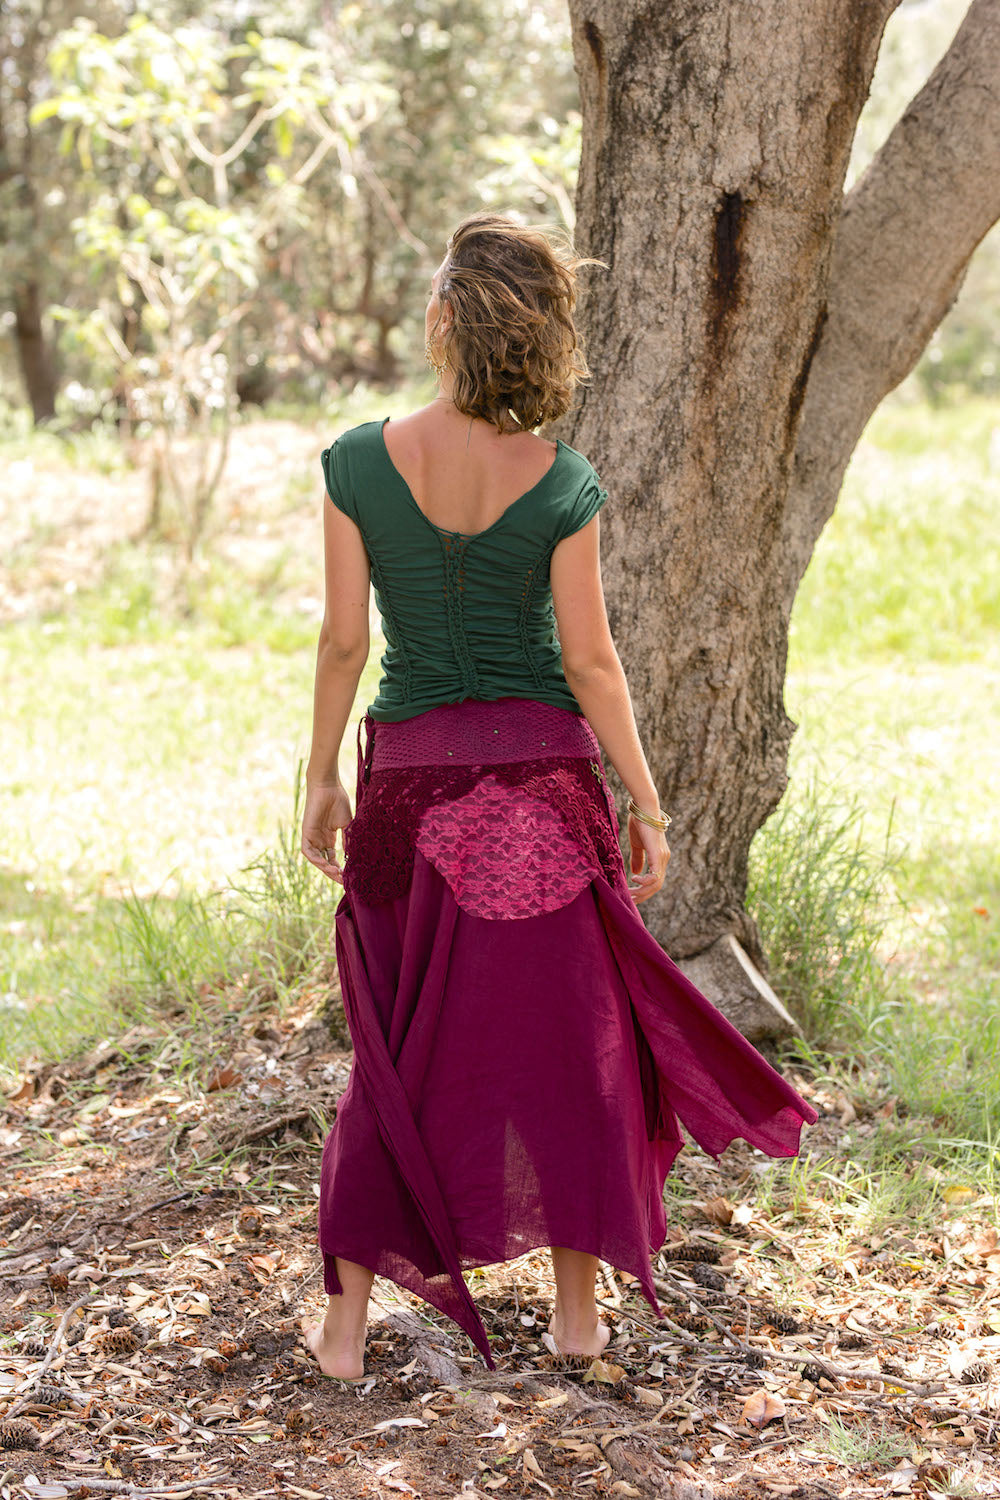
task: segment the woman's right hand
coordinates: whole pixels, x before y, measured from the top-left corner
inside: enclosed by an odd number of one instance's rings
[[[670,855],[665,833],[642,822],[633,815],[628,814],[628,831],[630,847],[630,864],[632,879],[628,887],[637,905],[656,893],[662,885]]]
[[[302,827],[301,850],[305,857],[333,881],[343,885],[343,861],[339,858],[336,845],[338,834],[343,837],[353,818],[348,795],[340,783],[331,785],[318,784],[307,787]]]

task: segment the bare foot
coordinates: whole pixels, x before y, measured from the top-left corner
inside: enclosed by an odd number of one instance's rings
[[[311,1326],[303,1319],[301,1324],[305,1344],[316,1360],[324,1374],[336,1378],[356,1380],[364,1376],[364,1349],[362,1344],[334,1340],[325,1320]]]
[[[579,1354],[597,1357],[603,1353],[611,1337],[611,1329],[599,1320],[591,1331],[580,1328],[569,1330],[563,1324],[558,1312],[551,1317],[548,1331],[560,1353],[564,1355]]]

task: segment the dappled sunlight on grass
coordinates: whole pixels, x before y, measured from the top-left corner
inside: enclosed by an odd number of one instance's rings
[[[921,945],[958,924],[968,935],[996,923],[1000,883],[995,852],[1000,845],[1000,802],[990,792],[1000,777],[1000,643],[995,644],[988,663],[940,664],[921,671],[902,664],[843,664],[799,668],[788,680],[785,706],[799,725],[791,750],[791,800],[809,773],[864,799],[866,836],[873,847],[881,844],[890,821],[898,854],[898,882],[906,911],[895,937],[904,946]]]
[[[23,625],[0,636],[0,668],[11,685],[6,704],[4,815],[6,864],[33,878],[73,882],[110,893],[129,887],[143,893],[174,890],[177,879],[199,886],[219,882],[267,844],[289,804],[297,761],[308,755],[314,652],[292,658],[246,649],[205,648],[193,632],[186,640],[89,650],[81,656],[71,640],[46,641]],[[347,735],[341,761],[345,785],[354,786],[354,748]],[[368,670],[359,691],[357,713],[371,698],[373,667]],[[18,670],[32,645],[30,675]]]

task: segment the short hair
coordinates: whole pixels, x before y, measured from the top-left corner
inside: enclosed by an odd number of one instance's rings
[[[458,411],[490,420],[502,432],[509,429],[510,415],[526,431],[563,415],[570,408],[575,387],[590,375],[573,317],[576,295],[576,274],[579,266],[605,263],[576,255],[568,238],[556,243],[558,231],[521,225],[509,216],[483,210],[464,219],[451,235],[437,295],[452,307],[453,321],[441,339],[441,348],[453,373],[453,398]]]

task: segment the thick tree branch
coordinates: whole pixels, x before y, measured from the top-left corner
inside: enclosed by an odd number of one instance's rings
[[[827,300],[827,314],[808,376],[783,533],[785,602],[788,612],[822,527],[832,514],[849,458],[868,419],[885,395],[911,370],[957,294],[974,249],[1000,216],[1000,7],[995,0],[974,0],[948,51],[904,113],[870,167],[846,199],[833,250]]]

